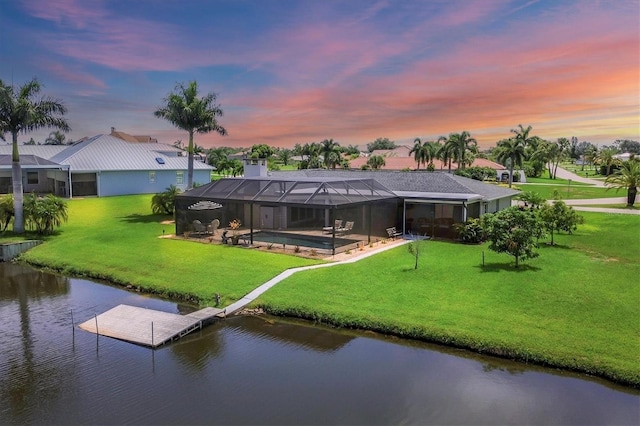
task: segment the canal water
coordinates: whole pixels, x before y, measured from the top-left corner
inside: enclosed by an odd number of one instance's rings
[[[72,315],[76,324],[122,303],[177,313],[188,313],[195,308],[133,293],[99,283],[47,274],[21,265],[0,263],[0,424],[277,424],[282,425],[325,424],[423,424],[640,424],[640,393],[580,375],[567,374],[419,343],[402,341],[367,333],[339,331],[300,322],[261,317],[230,317],[156,351],[72,328]]]

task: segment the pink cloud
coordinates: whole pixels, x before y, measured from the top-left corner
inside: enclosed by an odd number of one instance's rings
[[[104,89],[107,87],[104,82],[93,75],[76,69],[74,67],[55,62],[49,62],[39,64],[59,78],[71,83],[74,83],[74,85],[89,86],[95,89]],[[95,91],[90,93],[96,93]]]

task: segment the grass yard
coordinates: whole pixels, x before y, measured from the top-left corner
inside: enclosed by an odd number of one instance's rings
[[[171,234],[175,232],[174,224],[163,226],[160,222],[171,218],[151,214],[150,203],[151,195],[77,199],[69,200],[69,221],[60,230],[59,235],[49,237],[45,243],[24,254],[21,259],[38,266],[44,266],[72,275],[82,275],[104,279],[120,284],[129,284],[151,292],[211,305],[217,293],[221,295],[223,304],[237,300],[259,285],[288,268],[312,264],[318,261],[229,246],[180,240],[158,238],[162,233]]]
[[[519,270],[514,269],[512,257],[488,251],[486,246],[475,246],[433,241],[428,242],[418,270],[413,270],[413,259],[405,247],[400,247],[354,264],[301,272],[277,285],[258,299],[259,305],[275,314],[297,316],[340,326],[367,329],[458,346],[488,353],[595,374],[623,383],[640,387],[640,223],[640,216],[582,213],[587,221],[576,234],[556,236],[557,246],[540,248],[540,258],[526,261]],[[486,264],[482,267],[483,250]]]
[[[433,241],[428,242],[418,270],[413,270],[413,258],[403,246],[355,263],[297,273],[261,296],[257,303],[272,313],[316,320],[344,327],[361,328],[468,348],[476,351],[590,373],[640,388],[640,216],[581,212],[587,221],[575,234],[557,236],[558,247],[541,247],[539,258],[524,262],[519,270],[514,270],[512,257],[488,251],[485,247]],[[43,244],[24,254],[21,259],[38,266],[50,267],[64,273],[106,279],[118,284],[130,284],[150,292],[211,305],[216,293],[222,295],[223,306],[238,299],[287,268],[313,264],[320,261],[236,247],[161,238],[162,233],[174,233],[174,226],[161,224],[167,217],[150,214],[150,195],[77,199],[69,201],[69,222]]]
[[[514,188],[524,191],[532,191],[537,193],[547,199],[554,199],[554,191],[557,190],[562,200],[563,199],[579,199],[602,198],[613,198],[626,196],[626,191],[622,190],[616,191],[615,189],[607,190],[607,188],[584,185],[574,185],[573,183],[570,185],[526,184],[513,184]]]
[[[555,179],[551,179],[547,177],[542,177],[538,178],[532,177],[527,177],[527,183],[536,184],[540,184],[540,183],[544,184],[561,185],[568,185],[569,181],[566,179],[557,178]],[[571,181],[571,185],[586,186],[591,185],[586,183],[581,182]],[[519,185],[516,181],[515,185]],[[545,172],[547,175],[549,174]]]

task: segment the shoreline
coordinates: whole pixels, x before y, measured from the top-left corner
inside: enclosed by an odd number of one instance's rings
[[[405,340],[413,340],[449,348],[465,350],[475,353],[542,367],[562,370],[598,378],[635,390],[640,389],[640,381],[626,380],[613,372],[602,370],[593,370],[586,366],[577,365],[567,365],[552,358],[546,359],[543,354],[536,354],[528,353],[526,348],[495,347],[474,339],[450,334],[433,334],[415,329],[411,332],[403,331],[400,327],[381,323],[369,323],[365,328],[355,320],[341,322],[333,319],[327,315],[321,315],[311,312],[300,312],[292,308],[278,309],[254,301],[238,311],[235,315],[243,315],[242,311],[251,312],[247,315],[261,315],[265,314],[276,317],[302,320],[334,328],[348,330],[356,330],[362,332],[372,332]],[[74,274],[35,262],[18,261],[35,268],[75,278],[86,278],[99,281],[125,290],[152,295],[167,299],[176,303],[186,303],[201,307],[209,306],[206,302],[202,301],[196,296],[188,293],[155,291],[157,289],[116,282],[88,271],[82,274]]]

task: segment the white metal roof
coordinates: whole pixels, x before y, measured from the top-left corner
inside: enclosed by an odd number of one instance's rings
[[[176,156],[177,148],[164,144],[155,144],[130,143],[109,135],[99,135],[68,147],[49,159],[61,164],[70,164],[72,172],[93,171],[149,170],[186,170],[188,165],[188,157]],[[212,166],[194,160],[194,170],[213,170]]]

